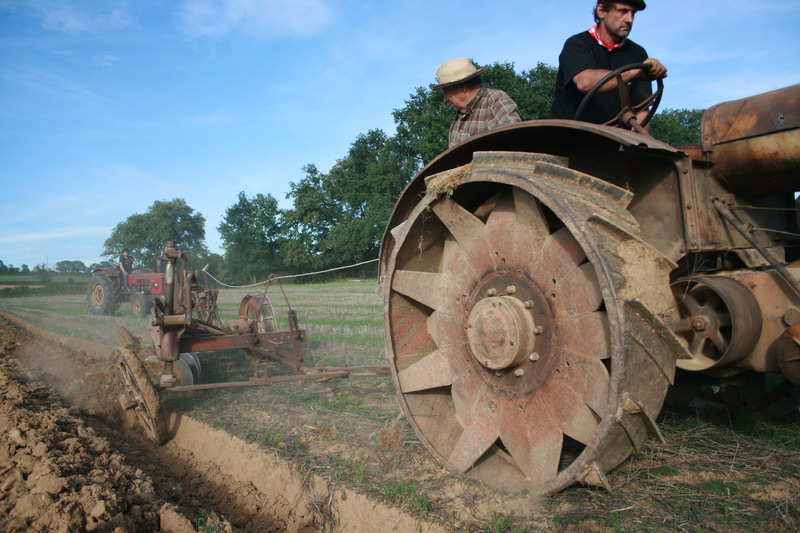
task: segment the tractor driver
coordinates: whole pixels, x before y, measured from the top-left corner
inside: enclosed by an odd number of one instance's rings
[[[128,275],[132,272],[136,265],[135,258],[131,254],[129,248],[124,248],[119,259],[118,267],[121,272],[122,278],[122,287],[127,287],[128,283]]]
[[[632,104],[636,105],[652,94],[651,80],[667,77],[667,70],[657,59],[649,58],[645,49],[627,38],[631,31],[636,13],[645,9],[647,4],[642,0],[598,0],[593,13],[596,25],[586,31],[570,37],[565,43],[559,58],[559,66],[552,112],[554,118],[573,119],[585,94],[608,73],[620,67],[635,63],[647,63],[650,67],[649,71],[641,69],[628,71],[621,74],[623,82],[627,84]],[[588,108],[584,120],[594,123],[602,124],[614,119],[620,110],[616,76],[601,87]],[[646,113],[646,108],[637,117],[640,123]]]
[[[443,101],[448,103],[457,111],[449,129],[449,146],[451,147],[479,133],[505,125],[521,121],[516,102],[503,91],[483,87],[480,75],[486,67],[478,69],[469,58],[457,58],[444,63],[436,72],[438,83],[430,85],[431,90],[443,90]]]

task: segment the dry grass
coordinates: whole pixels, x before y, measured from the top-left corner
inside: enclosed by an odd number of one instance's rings
[[[676,410],[663,412],[659,420],[668,442],[665,446],[652,440],[608,477],[614,492],[577,487],[546,499],[541,509],[530,512],[510,511],[512,499],[443,471],[426,452],[400,414],[390,378],[279,385],[268,387],[165,394],[165,404],[245,439],[269,447],[308,470],[328,476],[333,486],[354,486],[376,498],[403,505],[427,519],[438,520],[462,531],[522,532],[527,531],[782,531],[800,531],[800,424],[798,415],[768,424],[740,415]],[[383,334],[381,301],[374,293],[374,284],[287,285],[286,293],[309,337],[305,349],[309,364],[361,365],[379,362]],[[89,316],[82,297],[0,299],[0,308],[39,326],[65,334],[114,345],[119,325],[146,339],[147,320],[134,318],[125,306],[113,317]],[[211,381],[246,379],[253,368],[239,353],[202,355],[205,376]],[[241,297],[255,291],[225,290],[219,295],[223,318],[235,318]],[[286,304],[280,291],[274,286],[269,292],[281,328],[286,328]],[[320,500],[313,505],[323,517],[330,512],[329,502]],[[280,367],[269,366],[270,373],[281,373]]]

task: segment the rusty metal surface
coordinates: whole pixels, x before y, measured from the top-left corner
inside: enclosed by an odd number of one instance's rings
[[[661,312],[671,305],[666,272],[675,266],[635,236],[637,224],[626,208],[632,197],[624,189],[573,171],[532,154],[480,153],[452,196],[427,195],[416,203],[405,224],[390,233],[395,240],[386,267],[387,352],[404,411],[424,446],[445,466],[501,489],[549,493],[575,483],[597,480],[595,465],[604,473],[633,452],[648,435],[674,371],[674,354],[655,339],[673,336],[667,325],[655,330]],[[637,323],[636,342],[627,334],[623,300],[630,298],[654,307]],[[633,395],[643,408],[617,419],[618,408]],[[639,271],[629,280],[624,273]]]
[[[702,125],[702,146],[708,160],[714,163],[714,173],[729,184],[735,190],[744,194],[759,196],[781,192],[794,192],[800,189],[800,84],[751,97],[720,104],[709,109],[704,115]]]
[[[742,359],[751,354],[761,336],[763,319],[758,302],[748,288],[733,279],[719,276],[701,276],[688,280],[675,282],[672,286],[678,313],[672,324],[673,329],[688,347],[692,359],[678,360],[677,367],[687,370],[696,371],[735,365]]]

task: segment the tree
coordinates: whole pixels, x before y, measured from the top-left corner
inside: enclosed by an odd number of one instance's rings
[[[650,134],[654,137],[666,143],[674,146],[690,144],[699,144],[701,141],[701,125],[702,117],[705,111],[704,109],[667,109],[654,115],[650,123]]]
[[[33,273],[39,277],[41,283],[46,284],[50,283],[52,279],[52,271],[48,270],[45,264],[36,264],[33,269]]]
[[[116,260],[124,248],[129,248],[140,266],[154,267],[157,260],[161,255],[165,241],[174,241],[179,249],[188,256],[190,264],[197,265],[198,259],[209,255],[205,242],[205,219],[203,215],[187,205],[184,199],[177,198],[170,201],[155,201],[144,214],[133,214],[114,228],[109,238],[105,241],[103,254],[116,265]]]
[[[1,259],[0,262],[0,274],[7,273],[8,271],[8,266],[5,265]]]
[[[329,173],[323,175],[312,165],[305,167],[306,177],[297,183],[292,183],[289,197],[294,198],[294,207],[286,212],[287,236],[290,242],[286,249],[286,264],[295,268],[316,268],[340,266],[355,262],[374,259],[377,255],[384,229],[395,200],[417,166],[414,159],[407,157],[395,138],[390,138],[382,130],[372,130],[359,136],[351,146],[346,157],[337,161]]]
[[[85,273],[87,269],[84,263],[80,261],[75,260],[71,261],[66,260],[64,261],[60,261],[55,264],[55,270],[60,273],[64,273],[69,274],[73,273],[77,274],[81,273]]]
[[[30,274],[31,271],[30,270],[28,265],[26,264],[22,264],[20,268],[20,273],[25,274]]]
[[[283,263],[281,250],[283,226],[282,215],[276,199],[270,195],[258,194],[249,199],[244,192],[239,192],[237,203],[227,209],[223,221],[218,227],[225,251],[225,259],[222,273],[227,279],[237,282],[250,282],[266,279],[268,275],[279,270]]]

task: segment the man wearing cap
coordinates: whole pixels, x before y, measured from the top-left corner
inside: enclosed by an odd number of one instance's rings
[[[483,87],[480,75],[486,68],[477,69],[469,58],[457,58],[443,64],[436,72],[438,83],[430,85],[431,89],[444,91],[443,100],[455,108],[456,114],[451,124],[449,135],[449,146],[451,147],[479,133],[505,125],[521,121],[516,104],[504,91]]]
[[[636,104],[645,100],[652,92],[650,80],[667,77],[667,70],[657,59],[649,58],[646,50],[628,38],[637,12],[646,9],[644,0],[598,0],[593,13],[596,25],[586,31],[570,37],[565,43],[560,55],[555,96],[551,115],[556,118],[573,119],[580,103],[587,92],[609,72],[623,66],[635,63],[647,63],[650,67],[649,71],[641,69],[627,71],[621,75],[623,81],[628,87],[632,103]],[[584,121],[602,124],[612,119],[620,112],[620,103],[617,88],[617,77],[602,86],[587,110]],[[639,115],[640,121],[646,110]]]

